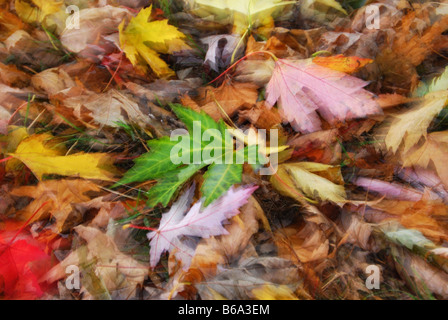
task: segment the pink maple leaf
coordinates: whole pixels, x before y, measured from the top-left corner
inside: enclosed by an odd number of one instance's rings
[[[373,94],[363,89],[368,83],[355,77],[312,63],[310,59],[293,61],[280,58],[276,63],[272,76],[266,88],[267,97],[265,102],[272,107],[277,101],[284,120],[290,123],[295,130],[304,133],[310,133],[321,129],[321,123],[317,111],[326,120],[332,124],[336,119],[342,121],[347,119],[360,118],[370,115],[383,113],[378,104],[373,98]]]
[[[194,251],[190,246],[180,240],[185,236],[206,238],[219,235],[228,234],[227,230],[221,224],[239,213],[239,208],[247,203],[249,196],[258,188],[257,186],[243,187],[236,188],[232,187],[222,196],[203,209],[202,207],[204,200],[195,203],[187,213],[194,193],[194,186],[193,186],[181,196],[177,202],[173,204],[170,210],[162,216],[158,230],[148,233],[147,236],[150,241],[150,265],[153,269],[157,264],[161,255],[166,251],[170,251],[175,248],[182,252],[177,256],[182,258],[183,268],[188,268]]]

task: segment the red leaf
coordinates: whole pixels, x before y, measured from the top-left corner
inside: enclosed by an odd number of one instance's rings
[[[0,234],[0,296],[5,299],[24,300],[36,299],[42,296],[44,292],[39,284],[38,279],[50,268],[50,257],[40,248],[36,245],[31,243],[35,241],[29,236],[22,237],[12,243],[5,241],[5,231]]]

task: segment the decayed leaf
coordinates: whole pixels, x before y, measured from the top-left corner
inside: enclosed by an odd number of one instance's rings
[[[76,84],[71,78],[63,69],[57,68],[50,68],[32,76],[31,79],[31,85],[38,90],[47,93],[48,95],[52,95],[57,93],[63,90],[68,88],[75,87]]]
[[[282,121],[277,109],[273,108],[268,109],[264,102],[258,102],[255,107],[250,109],[244,110],[240,110],[238,114],[241,122],[246,120],[253,124],[256,128],[265,129],[270,129],[275,127],[280,126],[281,121]]]
[[[79,266],[86,272],[92,267],[95,275],[99,278],[99,282],[105,287],[105,295],[110,298],[112,296],[122,299],[129,299],[135,293],[136,287],[144,281],[145,277],[148,273],[148,267],[129,256],[121,252],[112,238],[96,228],[83,226],[78,226],[75,229],[79,236],[87,242],[86,249],[86,253],[83,246],[72,252],[59,264],[52,269],[44,276],[43,280],[50,283],[66,277],[66,268],[71,265]],[[83,289],[89,291],[89,280],[85,275],[81,282]],[[90,293],[94,296],[94,291]]]
[[[81,120],[89,117],[93,118],[93,122],[102,125],[113,127],[119,127],[119,123],[127,123],[129,122],[141,125],[143,128],[150,121],[149,117],[142,112],[137,102],[129,95],[114,89],[112,89],[104,93],[99,94],[92,92],[82,92],[82,94],[67,97],[63,94],[54,98],[59,101],[65,107],[73,109],[73,113],[77,118]],[[64,93],[70,94],[69,91]]]
[[[285,121],[289,122],[295,130],[305,133],[321,130],[321,122],[316,111],[329,122],[332,123],[336,120],[342,121],[355,118],[361,118],[375,114],[380,114],[381,110],[378,105],[373,99],[373,95],[362,88],[367,84],[366,82],[338,71],[333,70],[314,64],[308,60],[291,61],[279,59],[276,63],[273,75],[266,88],[267,98],[267,104],[273,106],[277,101]]]
[[[280,165],[276,174],[272,176],[270,181],[277,190],[281,193],[296,199],[299,201],[304,201],[303,194],[310,198],[333,201],[337,203],[344,202],[346,196],[342,178],[339,167],[317,163],[307,162],[300,162],[298,163],[290,163]]]
[[[21,88],[26,87],[29,85],[31,77],[27,74],[22,71],[18,70],[16,66],[14,65],[6,65],[2,63],[0,63],[0,82],[6,84],[6,85]]]
[[[56,221],[56,227],[59,233],[65,230],[64,225],[67,219],[73,211],[72,205],[89,201],[90,197],[84,194],[91,191],[96,192],[100,190],[96,184],[86,180],[50,180],[41,182],[36,186],[23,186],[12,190],[11,194],[16,196],[25,197],[29,197],[35,199],[26,207],[16,213],[23,220],[27,220],[37,213],[30,221],[30,223],[47,218],[51,215]]]
[[[298,263],[306,263],[327,258],[329,251],[329,242],[324,233],[316,223],[308,222],[302,229],[298,224],[281,229],[277,231],[275,240],[279,250],[279,257],[285,258]]]
[[[391,149],[395,153],[403,142],[403,152],[408,152],[414,145],[418,143],[421,138],[426,136],[427,133],[427,129],[435,116],[440,113],[440,112],[447,102],[448,96],[448,92],[444,91],[438,91],[426,95],[422,101],[413,108],[396,117],[393,121],[387,134],[384,140],[386,145],[387,149]]]
[[[275,257],[249,257],[251,258],[242,259],[236,268],[222,270],[216,277],[205,279],[207,280],[196,285],[202,299],[206,300],[211,299],[225,299],[234,300],[241,299],[245,300],[250,299],[256,299],[260,291],[252,291],[255,290],[270,287],[270,289],[276,288],[278,293],[282,292],[289,296],[286,292],[291,293],[296,289],[303,294],[303,298],[310,299],[311,296],[302,290],[303,282],[299,279],[299,275],[295,266],[288,260]],[[268,290],[273,294],[272,290]]]
[[[116,170],[113,166],[111,156],[105,153],[79,153],[64,156],[64,148],[60,145],[55,148],[54,137],[50,134],[47,133],[43,134],[35,134],[22,141],[14,152],[9,154],[24,163],[36,176],[40,181],[47,174],[54,174],[66,176],[76,176],[88,179],[94,179],[112,181]]]
[[[198,202],[186,213],[190,204],[194,190],[194,185],[171,207],[169,212],[165,213],[162,217],[159,228],[155,231],[148,233],[151,248],[150,253],[150,264],[154,269],[164,251],[170,251],[175,247],[177,247],[182,260],[184,269],[188,269],[194,249],[189,249],[186,245],[182,245],[180,238],[184,236],[207,238],[213,236],[228,234],[228,232],[222,225],[223,222],[231,218],[239,213],[239,208],[246,203],[250,195],[254,192],[257,187],[241,188],[236,189],[232,187],[228,192],[205,208],[203,208],[204,199]]]
[[[136,17],[132,18],[125,28],[124,21],[119,25],[120,40],[120,44],[127,57],[135,67],[145,72],[147,64],[159,77],[168,77],[174,75],[174,73],[163,60],[159,57],[158,53],[171,54],[176,51],[189,49],[189,46],[182,40],[186,36],[176,29],[177,28],[168,24],[168,20],[149,21],[152,9],[152,5],[146,9],[142,9]]]

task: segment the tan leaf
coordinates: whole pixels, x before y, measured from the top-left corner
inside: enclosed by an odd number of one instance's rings
[[[65,230],[64,226],[68,218],[73,211],[72,205],[89,201],[90,197],[84,194],[90,191],[98,192],[101,189],[95,184],[86,180],[50,180],[41,182],[36,186],[23,186],[12,190],[11,194],[16,196],[25,197],[30,197],[34,199],[28,206],[23,209],[18,211],[17,214],[21,219],[26,220],[30,218],[34,213],[38,213],[29,221],[32,223],[39,220],[48,218],[50,216],[54,217],[56,221],[56,227],[59,233]]]
[[[66,268],[71,265],[86,267],[93,264],[95,273],[104,285],[108,292],[122,299],[128,299],[134,294],[137,286],[142,283],[149,270],[148,266],[141,263],[129,256],[121,252],[112,238],[98,229],[92,227],[78,226],[75,229],[79,236],[87,242],[87,256],[83,256],[82,251],[82,247],[71,253],[59,264],[52,269],[44,276],[43,280],[50,283],[66,277]],[[86,280],[82,285],[88,284]]]
[[[404,161],[403,165],[406,167],[411,166],[417,166],[427,168],[431,163],[435,166],[436,171],[444,185],[448,188],[448,168],[446,164],[446,160],[448,156],[448,131],[442,131],[440,132],[434,132],[429,134],[425,143],[414,151],[410,152],[404,156]]]

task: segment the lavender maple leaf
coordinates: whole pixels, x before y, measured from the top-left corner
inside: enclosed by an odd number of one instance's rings
[[[227,234],[227,230],[221,224],[239,213],[239,208],[247,203],[249,196],[259,187],[253,186],[236,188],[232,187],[222,196],[203,209],[204,198],[199,201],[187,212],[192,200],[194,192],[194,186],[192,186],[181,196],[177,202],[173,204],[170,210],[162,216],[158,230],[148,233],[147,236],[150,241],[150,265],[153,269],[157,264],[161,255],[166,251],[170,251],[174,248],[181,250],[187,250],[188,246],[182,244],[181,240],[184,236],[191,237],[198,237],[207,238],[211,236],[215,236]],[[184,268],[188,268],[191,257],[191,251],[184,254],[183,264]]]
[[[382,113],[381,109],[373,98],[373,94],[363,89],[368,83],[362,80],[344,73],[314,64],[309,60],[291,60],[279,59],[276,63],[271,79],[268,84],[266,90],[267,96],[266,101],[269,106],[273,106],[277,102],[284,119],[290,123],[295,130],[304,133],[310,133],[321,129],[321,123],[317,111],[326,120],[332,124],[336,119],[342,121],[348,119],[359,118]]]

